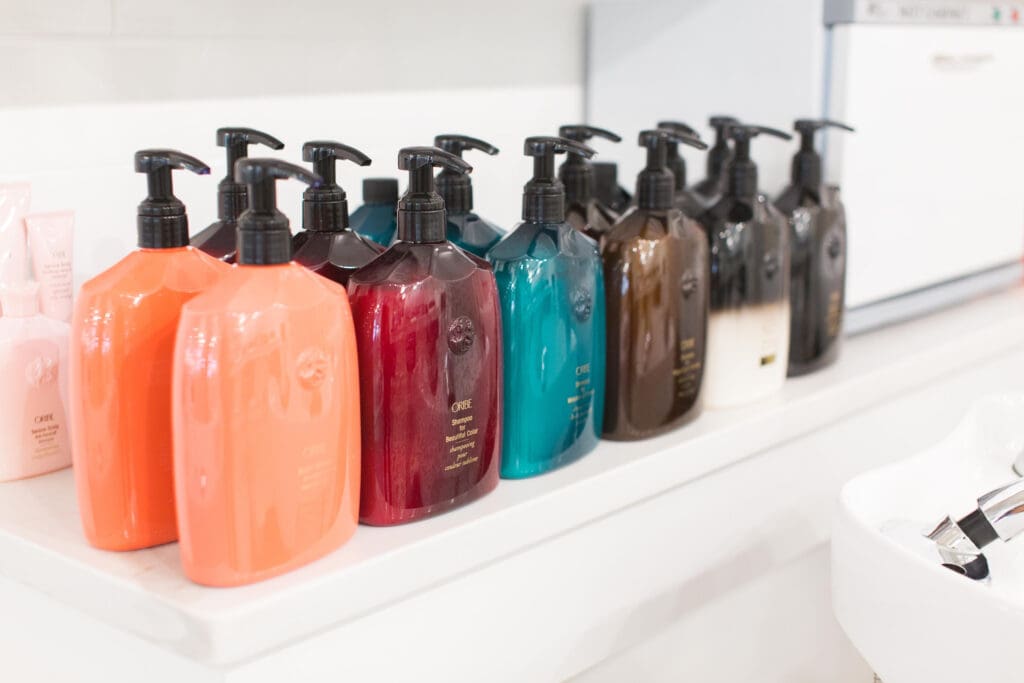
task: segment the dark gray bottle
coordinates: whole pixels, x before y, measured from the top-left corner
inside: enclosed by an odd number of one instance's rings
[[[814,133],[826,126],[850,131],[854,129],[842,123],[821,119],[802,119],[795,122],[794,128],[801,136],[800,149],[792,160],[791,181],[776,200],[775,205],[788,218],[790,230],[790,287],[791,315],[788,375],[795,376],[812,372],[833,362],[838,357],[845,300],[846,252],[847,238],[845,210],[839,196],[839,187],[822,183],[821,158],[814,146]]]

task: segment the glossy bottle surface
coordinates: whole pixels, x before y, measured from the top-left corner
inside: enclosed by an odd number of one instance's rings
[[[368,203],[361,206],[352,213],[349,219],[350,228],[380,245],[386,247],[392,243],[397,229],[396,204],[392,203]]]
[[[301,566],[338,548],[355,532],[358,510],[360,454],[357,362],[352,317],[344,290],[294,263],[266,266],[237,266],[221,283],[185,306],[178,329],[174,379],[175,481],[183,567],[188,578],[205,585],[230,586],[261,580]]]
[[[170,249],[143,249],[135,251],[102,274],[84,284],[75,303],[70,343],[70,393],[72,448],[80,513],[87,540],[97,547],[112,550],[130,550],[174,541],[177,537],[174,505],[171,424],[171,387],[174,338],[182,306],[229,272],[229,266],[190,246]]]
[[[447,214],[446,233],[448,240],[457,246],[474,255],[483,258],[492,247],[497,244],[505,234],[503,230],[472,212]]]
[[[236,254],[237,232],[237,223],[233,221],[218,220],[191,238],[190,245],[217,259],[229,263],[234,263]]]
[[[502,384],[500,308],[491,267],[447,242],[416,243],[399,242],[350,279],[349,289],[356,325],[362,399],[363,461],[361,521],[375,525],[389,525],[416,520],[470,502],[491,491],[498,484],[502,412]]]
[[[71,464],[71,455],[66,407],[68,402],[68,345],[69,325],[40,315],[13,316],[5,305],[5,314],[0,320],[0,403],[4,408],[0,412],[0,482],[35,476],[67,467]]]
[[[791,311],[789,363],[788,374],[794,376],[812,372],[835,361],[839,353],[845,297],[846,245],[846,221],[844,208],[839,198],[839,189],[834,186],[822,186],[817,193],[802,192],[796,187],[790,187],[777,199],[776,206],[789,218],[791,267],[790,292]]]
[[[293,242],[295,262],[305,266],[314,272],[345,287],[352,273],[370,262],[384,251],[384,247],[350,229],[335,231],[304,231],[297,234]]]
[[[618,218],[618,214],[594,198],[583,204],[576,202],[568,204],[566,210],[566,221],[574,228],[599,243],[602,237],[607,233]]]
[[[501,472],[503,478],[531,477],[572,462],[595,448],[602,430],[605,375],[605,304],[601,258],[595,243],[565,223],[557,224],[522,223],[487,255],[494,267],[502,311],[505,407]]]
[[[705,399],[709,407],[728,407],[759,399],[781,388],[785,378],[789,349],[790,310],[789,295],[789,245],[787,220],[761,194],[746,202],[726,196],[705,215],[711,243],[711,311],[709,319],[709,348],[707,359]]]
[[[633,208],[623,215],[602,242],[607,308],[607,388],[604,431],[605,438],[625,440],[652,436],[688,422],[700,413],[706,342],[708,303],[708,250],[706,238],[697,223],[685,218],[678,209],[657,211]]]

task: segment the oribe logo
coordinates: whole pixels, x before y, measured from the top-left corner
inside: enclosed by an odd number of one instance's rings
[[[463,354],[469,350],[473,344],[475,339],[475,328],[471,319],[466,316],[460,316],[452,321],[448,330],[448,344],[451,351],[457,355]]]

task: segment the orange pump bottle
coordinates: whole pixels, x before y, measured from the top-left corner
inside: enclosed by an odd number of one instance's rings
[[[171,171],[181,167],[200,174],[209,174],[209,167],[194,158],[172,150],[143,150],[135,155],[135,171],[148,174],[148,198],[139,205],[138,220],[139,249],[82,286],[74,309],[70,350],[70,391],[72,450],[80,513],[86,537],[93,546],[110,550],[130,550],[171,542],[177,538],[173,493],[171,430],[171,368],[174,337],[182,305],[222,277],[230,267],[189,246],[188,221],[184,205],[173,195]]]
[[[354,326],[345,289],[292,261],[288,218],[276,209],[275,180],[292,177],[317,186],[322,179],[302,168],[273,159],[242,159],[235,164],[235,180],[248,186],[249,208],[239,219],[237,264],[225,279],[184,306],[176,342],[173,391],[175,485],[182,563],[187,577],[200,584],[231,587],[262,580],[301,566],[338,548],[355,532],[358,518],[360,473],[359,391]]]

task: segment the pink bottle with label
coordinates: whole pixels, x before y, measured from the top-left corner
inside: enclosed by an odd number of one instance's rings
[[[0,482],[35,476],[69,466],[71,461],[66,411],[69,326],[65,323],[39,315],[38,286],[35,282],[18,282],[0,287],[0,301],[4,314],[0,319],[0,403],[4,408],[0,412]]]

